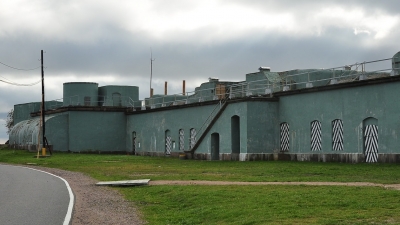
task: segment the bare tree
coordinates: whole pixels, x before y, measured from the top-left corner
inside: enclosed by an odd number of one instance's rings
[[[7,133],[8,135],[11,131],[14,125],[14,116],[13,118],[14,110],[12,109],[8,112],[7,116],[6,125],[7,131]]]

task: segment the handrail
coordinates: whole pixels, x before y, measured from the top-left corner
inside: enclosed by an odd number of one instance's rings
[[[344,66],[334,67],[326,69],[317,69],[303,70],[299,72],[295,70],[276,72],[279,76],[276,81],[271,81],[265,76],[261,79],[251,81],[229,82],[231,84],[225,84],[225,88],[230,90],[231,98],[259,95],[271,95],[275,92],[280,91],[284,91],[294,88],[307,88],[317,86],[354,81],[358,79],[372,78],[377,77],[371,75],[384,75],[379,73],[388,73],[398,74],[398,68],[393,66],[391,68],[377,69],[373,71],[366,72],[365,65],[395,59],[393,58],[382,59],[350,64]],[[163,107],[174,105],[188,104],[206,101],[211,101],[218,98],[217,87],[201,89],[196,88],[196,90],[172,95],[156,96],[144,100],[136,101],[132,100],[129,96],[121,96],[121,102],[124,101],[126,106],[134,108],[140,106],[145,109]],[[63,102],[65,106],[67,104],[73,105],[81,103],[79,96],[71,96],[68,103]],[[316,76],[315,73],[323,73],[324,77]],[[58,107],[58,102],[50,107]],[[104,98],[104,102],[111,101],[108,99]],[[381,64],[379,64],[373,67],[381,67]],[[300,77],[305,75],[309,77]],[[312,79],[309,78],[313,75]],[[127,99],[122,98],[127,97]]]
[[[217,108],[219,112],[220,108],[221,110],[223,103],[224,105],[226,101],[227,100],[223,101],[225,99],[221,99],[216,105],[210,114],[202,125],[199,129],[197,133],[196,132],[196,136],[200,134],[201,137],[201,135],[206,127],[207,126],[208,126],[209,121],[211,121],[214,117],[214,112],[215,112]],[[219,110],[218,108],[219,105]]]
[[[197,132],[194,137],[189,138],[191,139],[192,142],[192,138],[195,140],[196,140],[196,142],[189,151],[189,152],[193,153],[199,145],[204,137],[208,131],[208,128],[213,124],[213,120],[214,122],[216,117],[225,107],[225,105],[229,95],[229,92],[227,92],[223,94],[223,98],[221,99],[220,100],[213,109],[210,114]],[[198,139],[196,138],[199,137]]]

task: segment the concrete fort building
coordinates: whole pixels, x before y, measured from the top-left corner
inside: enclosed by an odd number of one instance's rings
[[[64,83],[62,101],[48,101],[45,105],[45,136],[54,151],[109,153],[126,153],[138,155],[161,156],[166,155],[208,160],[277,160],[359,162],[400,162],[400,102],[398,98],[400,94],[400,51],[391,58],[327,69],[298,69],[279,72],[273,72],[267,67],[260,67],[257,72],[246,74],[244,81],[238,82],[221,81],[216,78],[211,78],[191,92],[174,95],[155,95],[139,101],[139,88],[135,86],[107,86],[99,87],[97,83],[78,82]],[[9,143],[16,148],[36,150],[38,145],[40,126],[40,103],[35,102],[14,105],[14,127],[9,136]]]

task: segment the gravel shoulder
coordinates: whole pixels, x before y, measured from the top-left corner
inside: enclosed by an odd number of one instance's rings
[[[108,187],[96,186],[97,180],[78,172],[74,172],[51,168],[25,165],[23,166],[45,171],[64,178],[69,184],[72,189],[75,196],[72,225],[105,224],[137,225],[146,224],[141,218],[139,213],[132,202],[125,200],[121,194],[116,190]],[[150,181],[148,185],[301,185],[324,186],[353,186],[380,187],[390,189],[400,190],[400,184],[380,184],[364,182],[243,182],[221,181],[205,181],[159,180],[157,181]]]
[[[34,166],[24,166],[48,172],[61,177],[67,180],[75,196],[75,203],[73,212],[72,225],[109,224],[132,225],[137,225],[146,224],[146,222],[141,219],[138,211],[135,207],[133,203],[126,200],[123,197],[119,192],[112,188],[96,186],[97,180],[78,172],[74,172],[57,169]]]

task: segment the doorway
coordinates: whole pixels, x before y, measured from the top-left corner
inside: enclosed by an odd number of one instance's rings
[[[211,160],[219,160],[220,142],[220,137],[219,133],[214,133],[212,134],[211,135]]]
[[[232,153],[240,154],[240,117],[236,115],[231,117],[231,145]]]

